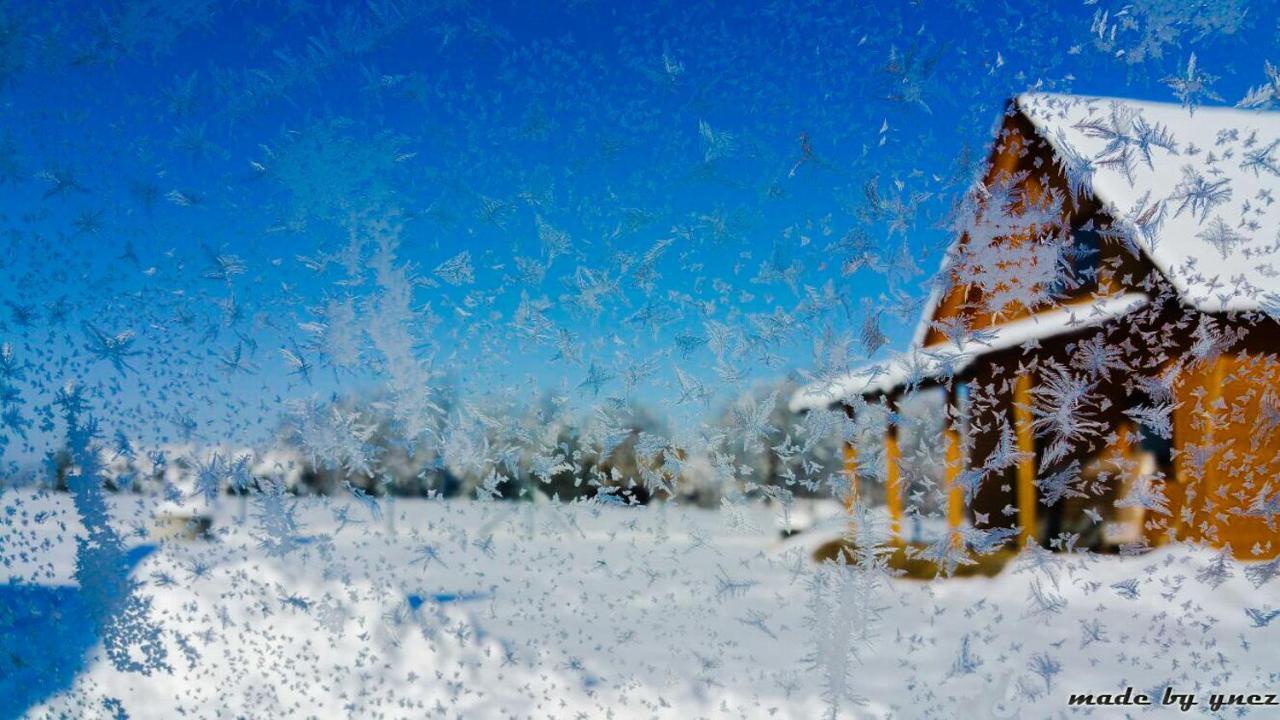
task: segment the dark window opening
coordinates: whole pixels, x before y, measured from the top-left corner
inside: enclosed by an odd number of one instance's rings
[[[1056,277],[1050,292],[1056,296],[1064,296],[1078,289],[1088,290],[1097,286],[1101,255],[1101,235],[1093,229],[1078,228],[1072,231],[1071,240],[1063,250],[1062,267]]]
[[[1158,470],[1165,471],[1172,467],[1172,437],[1162,437],[1160,433],[1145,423],[1138,423],[1139,446],[1144,450],[1154,455]]]

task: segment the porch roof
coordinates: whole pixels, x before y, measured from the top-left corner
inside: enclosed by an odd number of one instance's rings
[[[1150,301],[1145,293],[1131,292],[1064,306],[972,333],[946,343],[925,348],[914,346],[907,351],[830,378],[814,382],[799,389],[790,399],[789,408],[795,412],[829,406],[853,397],[892,392],[901,387],[943,382],[962,373],[980,356],[1100,325],[1140,308]]]

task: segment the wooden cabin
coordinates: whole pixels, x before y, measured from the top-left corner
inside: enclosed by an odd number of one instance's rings
[[[1135,551],[1177,539],[1230,548],[1236,557],[1258,559],[1280,556],[1280,206],[1280,113],[1182,106],[1114,99],[1028,93],[1009,102],[994,132],[987,168],[955,220],[954,237],[908,351],[812,384],[792,398],[793,409],[845,410],[853,418],[874,408],[885,449],[869,469],[851,442],[845,450],[852,495],[863,482],[884,482],[892,530],[900,540],[913,500],[931,493],[942,496],[940,515],[961,539],[967,530],[1005,529],[1019,541],[1055,546],[1072,532],[1077,545]],[[905,396],[931,388],[947,421],[934,449],[944,468],[936,488],[904,488],[895,409]]]

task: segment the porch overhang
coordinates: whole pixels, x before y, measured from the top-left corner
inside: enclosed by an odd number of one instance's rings
[[[1039,341],[1102,325],[1147,305],[1151,300],[1145,293],[1130,292],[1063,306],[969,334],[962,338],[926,347],[913,346],[906,351],[826,380],[819,380],[799,389],[789,401],[790,410],[797,412],[829,407],[857,397],[869,397],[893,393],[900,389],[945,384],[960,375],[982,356],[1024,345],[1032,346]]]

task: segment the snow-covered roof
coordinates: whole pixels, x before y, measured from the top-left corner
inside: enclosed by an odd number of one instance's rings
[[[1084,184],[1116,220],[1124,224],[1160,272],[1166,276],[1185,302],[1205,312],[1259,310],[1268,294],[1280,293],[1280,205],[1274,203],[1280,193],[1280,113],[1198,106],[1194,110],[1175,104],[1036,93],[1016,98],[1017,107],[1053,147],[1064,173]]]
[[[1030,92],[1017,97],[1014,104],[1052,147],[1070,186],[1093,195],[1117,224],[1122,226],[1188,305],[1206,312],[1237,312],[1280,306],[1280,167],[1280,113],[1217,107],[1188,108],[1178,104]],[[822,406],[853,396],[888,391],[909,383],[945,377],[961,371],[982,354],[1067,332],[1079,326],[1104,322],[1147,302],[1146,295],[1132,292],[1080,306],[1067,306],[993,328],[961,346],[955,343],[921,347],[942,292],[933,288],[909,351],[836,378],[804,387],[790,401],[794,411]]]
[[[830,380],[816,382],[802,388],[794,394],[789,403],[790,409],[795,412],[824,407],[851,397],[891,391],[901,386],[946,379],[960,373],[980,356],[1102,324],[1146,305],[1150,301],[1147,295],[1135,292],[1101,298],[1088,302],[1064,306],[972,333],[966,338],[927,348],[916,345],[906,352],[852,371]]]
[[[1053,148],[1063,172],[1081,183],[1128,232],[1188,305],[1207,312],[1248,311],[1280,304],[1280,237],[1280,206],[1273,202],[1280,193],[1280,113],[1201,106],[1192,111],[1181,105],[1124,99],[1029,92],[1015,98],[1015,104]],[[943,292],[935,285],[913,337],[914,345],[921,345]],[[945,254],[942,270],[951,254]]]

